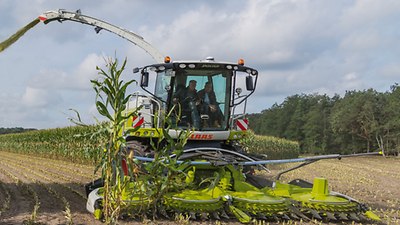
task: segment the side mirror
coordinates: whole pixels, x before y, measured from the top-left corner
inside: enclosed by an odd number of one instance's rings
[[[248,91],[252,91],[254,90],[254,86],[253,77],[251,77],[250,75],[246,77],[246,88]]]
[[[147,72],[142,72],[141,80],[141,84],[140,82],[141,87],[148,87],[149,79],[149,73]]]

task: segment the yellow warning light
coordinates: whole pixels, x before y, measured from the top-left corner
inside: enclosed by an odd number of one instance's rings
[[[244,59],[239,59],[238,62],[238,64],[243,66],[244,64]]]
[[[166,63],[170,63],[171,62],[171,58],[168,56],[167,55],[164,59],[165,64]]]

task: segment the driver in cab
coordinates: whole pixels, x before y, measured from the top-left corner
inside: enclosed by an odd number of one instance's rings
[[[187,121],[185,122],[191,123],[195,128],[199,128],[200,124],[200,120],[198,112],[197,107],[200,103],[198,95],[196,88],[197,82],[194,80],[190,80],[188,86],[185,88],[176,88],[178,89],[173,100],[175,103],[180,102],[182,105],[182,110],[183,116],[187,117]]]
[[[215,127],[220,127],[221,125],[221,114],[218,105],[215,93],[213,90],[213,86],[211,82],[206,82],[204,88],[198,92],[198,97],[202,103],[200,107],[200,113],[208,115],[209,117],[207,124],[210,127],[214,126]]]

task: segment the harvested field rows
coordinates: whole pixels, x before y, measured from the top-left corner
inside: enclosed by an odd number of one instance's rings
[[[320,161],[283,175],[283,179],[288,181],[299,177],[312,182],[313,177],[323,177],[328,178],[330,189],[350,196],[370,206],[383,220],[385,224],[400,224],[400,158],[387,158],[379,157],[370,157],[344,158],[340,160],[333,159]]]
[[[91,181],[93,176],[93,167],[61,161],[42,158],[0,151],[0,202],[3,203],[0,207],[0,224],[20,224],[24,222],[34,222],[46,224],[102,224],[98,221],[94,220],[92,216],[85,211],[86,198],[83,185]]]
[[[78,164],[62,161],[0,151],[0,224],[20,224],[31,221],[37,224],[103,224],[95,219],[86,211],[86,198],[83,185],[93,179],[93,166]],[[311,181],[315,177],[324,177],[328,178],[331,189],[353,197],[369,205],[383,220],[385,224],[400,224],[400,158],[366,157],[359,158],[347,158],[340,160],[324,160],[283,175],[282,180],[291,180],[295,178],[300,178]],[[202,222],[194,222],[199,224],[232,224],[227,221],[219,222],[215,221]],[[178,222],[184,224],[184,221],[159,221],[156,223],[171,224]],[[308,224],[298,221],[293,221],[288,224]],[[135,223],[131,221],[121,224],[130,224]]]

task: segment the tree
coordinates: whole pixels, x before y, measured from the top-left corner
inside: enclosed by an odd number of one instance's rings
[[[366,91],[348,91],[344,97],[344,98],[337,102],[333,108],[330,120],[334,134],[338,136],[338,140],[347,142],[343,135],[351,135],[351,145],[343,146],[341,147],[350,147],[350,150],[356,152],[360,152],[359,146],[361,141],[365,141],[365,148],[368,153],[371,149],[373,140],[374,140],[379,129],[379,124],[377,118],[378,94],[374,89],[369,89]]]
[[[274,104],[271,108],[264,110],[259,114],[250,115],[251,128],[258,134],[274,136],[299,141],[302,152],[307,153],[325,154],[330,153],[347,153],[369,151],[378,148],[389,151],[400,152],[400,87],[397,83],[392,86],[390,91],[385,93],[380,93],[372,89],[360,91],[347,91],[343,97],[336,95],[331,98],[325,95],[320,95],[316,94],[310,95],[305,94],[289,96],[280,104]]]
[[[329,148],[331,144],[332,135],[329,119],[331,109],[334,103],[334,100],[329,98],[327,95],[314,95],[311,103],[308,112],[305,117],[306,118],[305,123],[303,127],[304,137],[304,151],[320,154],[324,154],[329,152]]]
[[[398,154],[400,151],[400,109],[400,87],[397,83],[391,86],[391,91],[383,94],[381,99],[381,106],[379,107],[381,114],[380,120],[381,120],[380,134],[377,138],[378,140],[382,140],[379,147],[388,152],[393,152]]]

